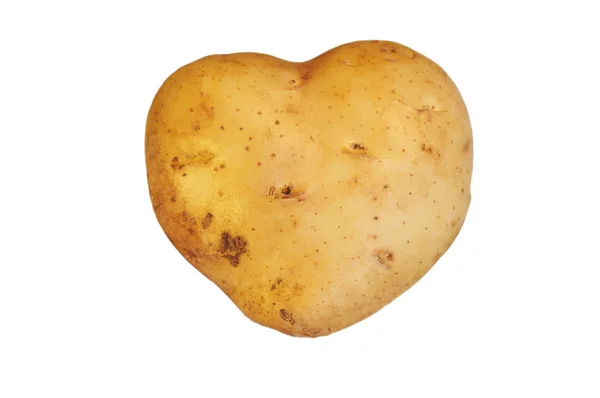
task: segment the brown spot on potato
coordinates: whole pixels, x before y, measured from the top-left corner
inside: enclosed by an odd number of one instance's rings
[[[296,323],[293,313],[289,312],[286,310],[282,308],[279,312],[281,318],[285,321],[293,325]]]
[[[369,158],[371,157],[368,150],[365,145],[366,144],[355,142],[353,142],[343,149],[343,153],[351,155],[359,156],[365,158]]]
[[[463,147],[463,152],[468,152],[470,148],[471,141],[470,140],[466,142]]]
[[[278,277],[275,281],[271,286],[270,290],[273,291],[277,289],[277,288],[282,282],[283,281],[282,278]]]
[[[305,70],[301,77],[301,79],[305,82],[311,79],[312,77],[312,71],[310,70]]]
[[[196,225],[196,220],[195,218],[191,216],[185,211],[184,210],[181,214],[183,221],[188,224],[192,225]]]
[[[379,249],[374,252],[374,256],[376,257],[377,261],[387,269],[391,269],[393,264],[395,260],[394,253],[391,251],[387,249]]]
[[[202,228],[205,229],[209,227],[211,225],[213,217],[212,213],[208,212],[201,223]]]
[[[285,196],[287,196],[291,194],[292,192],[292,186],[288,185],[285,186],[285,187],[281,189],[282,194]]]
[[[421,150],[426,153],[431,154],[433,151],[432,147],[428,145],[424,144],[421,145]]]
[[[232,237],[229,232],[223,232],[221,236],[219,251],[224,259],[225,258],[236,268],[239,264],[240,260],[240,256],[247,251],[247,241],[241,236]]]

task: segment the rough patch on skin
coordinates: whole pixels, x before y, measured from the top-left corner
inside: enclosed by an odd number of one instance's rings
[[[171,169],[181,169],[187,166],[194,164],[208,164],[215,158],[215,154],[207,149],[202,149],[194,153],[182,155],[174,156],[171,161]]]
[[[247,251],[247,241],[241,236],[232,237],[229,232],[222,232],[221,237],[219,248],[219,252],[223,258],[225,258],[235,267],[239,266],[240,260],[240,256]]]
[[[275,281],[271,286],[270,290],[273,291],[277,289],[279,285],[283,282],[282,278],[278,277]]]
[[[294,318],[294,314],[282,308],[281,310],[280,308],[279,314],[282,319],[292,325],[293,325],[297,322],[296,321]]]
[[[291,184],[286,184],[280,187],[270,186],[266,195],[267,196],[276,199],[295,199],[299,201],[305,200],[307,196],[305,192]]]
[[[442,157],[442,155],[439,151],[428,144],[421,144],[420,150],[435,160],[439,161]]]
[[[372,158],[372,156],[369,151],[366,147],[364,143],[354,142],[353,142],[344,147],[342,151],[345,154],[362,157],[365,158]]]
[[[471,142],[470,140],[466,142],[463,147],[463,152],[467,153],[470,149]]]
[[[379,249],[374,252],[374,254],[379,264],[383,265],[386,269],[391,269],[393,264],[395,260],[394,255],[394,253],[389,250],[385,249]]]
[[[426,115],[430,112],[435,114],[436,113],[444,113],[448,110],[441,108],[439,108],[434,105],[429,105],[427,104],[418,106],[414,106],[407,103],[403,100],[399,99],[395,99],[394,102],[399,104],[417,113],[419,116]]]
[[[210,213],[207,213],[203,220],[201,224],[202,228],[205,229],[209,227],[211,225],[213,217],[212,213],[208,212]]]

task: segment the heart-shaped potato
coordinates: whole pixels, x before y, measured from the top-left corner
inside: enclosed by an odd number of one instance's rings
[[[246,53],[207,56],[178,69],[161,86],[152,103],[147,120],[145,148],[149,190],[156,217],[171,242],[189,262],[224,291],[246,316],[258,323],[294,336],[323,336],[342,329],[368,317],[399,296],[423,276],[452,244],[463,224],[470,202],[470,186],[473,156],[472,133],[467,110],[456,86],[436,63],[409,48],[389,41],[360,41],[339,46],[307,62],[297,63],[262,54]]]

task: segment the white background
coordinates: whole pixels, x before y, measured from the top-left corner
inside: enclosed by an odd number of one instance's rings
[[[0,174],[0,397],[600,397],[600,261],[597,255],[600,236],[599,203],[600,32],[592,1],[528,1],[510,2],[459,1],[327,2],[235,2],[217,0],[188,2],[3,2],[0,8]],[[224,294],[178,255],[156,222],[147,191],[143,147],[146,115],[155,92],[166,77],[177,68],[207,54],[246,51],[262,52],[295,61],[307,60],[338,44],[360,39],[384,39],[402,43],[439,62],[459,87],[470,111],[474,133],[473,202],[463,229],[452,248],[415,287],[372,317],[341,332],[318,339],[292,338],[255,324],[243,316]]]

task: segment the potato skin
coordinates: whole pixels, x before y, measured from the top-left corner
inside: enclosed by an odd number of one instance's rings
[[[197,269],[221,288],[247,317],[260,324],[294,336],[324,336],[347,327],[378,311],[418,281],[451,246],[462,226],[470,203],[470,187],[473,157],[472,133],[467,109],[454,83],[437,64],[410,48],[388,41],[360,41],[339,46],[307,62],[293,63],[264,54],[246,53],[208,56],[183,66],[166,79],[153,100],[147,119],[145,147],[150,197],[159,223],[175,247]]]

